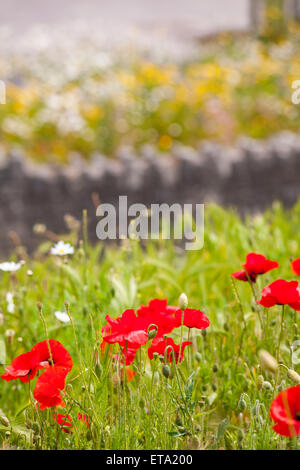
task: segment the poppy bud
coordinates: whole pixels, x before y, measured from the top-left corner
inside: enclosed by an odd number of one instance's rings
[[[278,364],[276,359],[268,352],[264,350],[260,350],[259,353],[259,357],[261,362],[261,366],[263,370],[264,369],[268,370],[273,373],[277,372],[278,368]]]
[[[39,423],[35,422],[32,424],[32,429],[35,434],[38,434],[40,431],[40,427]]]
[[[265,378],[261,375],[260,374],[257,378],[257,389],[260,390],[261,390],[263,385],[264,379]]]
[[[154,352],[153,354],[153,358],[156,359],[159,357],[159,353],[158,352]]]
[[[288,378],[289,378],[295,383],[299,385],[300,383],[300,375],[295,371],[291,369],[288,369],[287,374]]]
[[[237,438],[239,443],[243,441],[244,437],[244,433],[242,429],[239,429],[237,434]]]
[[[218,370],[218,367],[215,363],[212,368],[212,370],[215,374]]]
[[[179,297],[179,299],[178,304],[179,308],[185,310],[188,306],[188,299],[185,293],[182,293]]]
[[[155,325],[150,325],[148,329],[148,340],[150,340],[154,338],[157,334],[158,327]],[[152,326],[156,328],[150,330],[150,329]]]
[[[11,426],[10,425],[9,421],[7,417],[2,415],[1,417],[0,415],[0,422],[3,426],[7,427]]]
[[[177,412],[175,423],[177,426],[183,426],[182,420],[180,418]]]
[[[93,437],[91,430],[89,429],[86,434],[86,439],[89,441],[91,441]]]
[[[238,410],[240,411],[244,411],[247,407],[246,400],[245,402],[244,398],[241,397],[238,403]]]
[[[164,376],[164,377],[168,379],[170,377],[171,373],[170,367],[166,364],[164,364],[162,368],[162,372]]]
[[[198,362],[201,362],[202,358],[202,357],[201,353],[197,351],[195,354],[195,357]]]
[[[273,387],[270,382],[266,381],[263,382],[263,387],[262,387],[263,389],[273,391]]]
[[[8,343],[9,344],[11,345],[13,341],[15,335],[15,331],[11,329],[7,330],[6,329],[5,335],[7,339]]]

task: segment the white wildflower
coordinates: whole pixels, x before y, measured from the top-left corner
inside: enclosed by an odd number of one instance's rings
[[[7,272],[14,272],[18,270],[19,270],[23,263],[21,262],[17,263],[13,262],[2,262],[4,263],[0,263],[0,270]]]
[[[55,313],[54,311],[54,314],[58,320],[64,323],[66,323],[70,321],[70,319],[67,313],[63,312],[56,311]]]
[[[51,254],[61,256],[70,255],[74,253],[74,248],[71,244],[63,242],[64,241],[60,241],[54,245],[51,249]]]

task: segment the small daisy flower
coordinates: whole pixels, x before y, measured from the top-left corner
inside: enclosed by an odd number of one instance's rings
[[[20,267],[25,263],[19,262],[20,263],[10,262],[2,262],[4,263],[0,263],[0,270],[4,271],[5,272],[14,272],[20,269]]]
[[[27,270],[27,274],[28,276],[32,276],[33,275],[33,271],[31,270]]]
[[[60,241],[54,245],[51,249],[51,254],[54,255],[61,256],[70,255],[74,253],[74,248],[71,244],[63,242],[64,241]]]
[[[67,313],[63,312],[56,311],[55,313],[54,311],[54,314],[58,320],[64,323],[70,322],[70,319]]]

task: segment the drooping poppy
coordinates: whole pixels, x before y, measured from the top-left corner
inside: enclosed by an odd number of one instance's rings
[[[12,361],[11,365],[5,368],[6,372],[0,376],[1,378],[7,381],[10,381],[15,379],[19,379],[23,382],[27,382],[35,377],[37,371],[39,367],[39,357],[34,351],[29,351],[18,356]]]
[[[68,352],[60,342],[52,339],[50,339],[49,342],[45,340],[36,344],[32,349],[32,352],[38,356],[39,358],[40,367],[47,368],[51,365],[65,367],[69,372],[73,366],[72,358]],[[52,358],[53,364],[50,363]],[[50,352],[51,350],[51,358],[50,356]],[[49,352],[49,347],[51,348]]]
[[[202,312],[200,310],[187,308],[183,311],[181,310],[177,310],[175,314],[175,318],[176,324],[177,327],[181,326],[181,324],[190,328],[205,329],[209,326],[210,322],[206,315]]]
[[[127,309],[122,315],[119,319],[113,319],[107,314],[106,319],[112,328],[112,333],[108,335],[103,338],[106,342],[110,344],[119,343],[121,347],[125,347],[132,349],[138,349],[142,345],[147,343],[148,337],[145,327],[144,322],[139,319],[135,314],[134,309]]]
[[[271,405],[270,411],[270,415],[275,424],[273,428],[275,432],[281,435],[289,437],[293,437],[300,434],[300,386],[298,385],[289,388],[280,392],[277,396],[273,401]]]
[[[271,307],[275,305],[288,305],[295,310],[300,310],[300,289],[297,281],[287,281],[280,279],[267,286],[262,290],[261,299],[256,302],[265,307]]]
[[[57,366],[51,366],[46,369],[40,376],[37,381],[34,391],[34,397],[38,402],[41,410],[49,407],[58,406],[65,406],[60,392],[64,389],[66,376],[69,371],[65,367]]]
[[[242,270],[232,273],[232,276],[237,279],[243,281],[247,281],[250,279],[251,282],[255,282],[258,275],[264,274],[278,267],[278,262],[269,260],[263,255],[255,253],[249,253],[246,257],[246,262],[243,266]]]
[[[166,362],[173,362],[173,350],[175,357],[175,363],[181,362],[184,358],[184,350],[186,346],[194,344],[190,341],[186,341],[182,342],[182,346],[181,344],[176,345],[172,338],[165,338],[167,339],[161,338],[154,338],[150,347],[148,350],[148,355],[150,359],[154,359],[153,358],[154,353],[158,353],[161,356],[165,356],[165,350],[166,352]]]

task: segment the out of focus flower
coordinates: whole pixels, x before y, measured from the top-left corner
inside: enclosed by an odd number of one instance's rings
[[[60,241],[54,245],[51,249],[51,253],[52,255],[63,256],[74,254],[74,248],[71,244],[63,242],[64,241]]]
[[[2,262],[4,263],[0,263],[0,270],[7,272],[14,272],[20,269],[23,263],[21,262],[17,263],[13,262]]]
[[[14,313],[15,309],[15,307],[13,299],[14,298],[13,293],[9,292],[8,291],[6,295],[7,307],[7,311],[12,314]]]
[[[278,262],[269,260],[263,255],[255,253],[249,253],[246,257],[246,262],[243,266],[244,269],[236,272],[231,275],[239,280],[244,281],[249,281],[255,282],[258,275],[266,273],[273,269],[278,267]]]
[[[273,401],[271,405],[270,411],[270,415],[275,424],[273,428],[275,432],[281,435],[288,437],[294,437],[300,434],[300,386],[294,386],[279,393]]]
[[[68,314],[65,312],[55,311],[57,312],[54,312],[55,317],[60,321],[63,323],[67,323],[70,322],[70,318]]]
[[[275,305],[289,305],[292,309],[296,310],[300,310],[300,289],[297,281],[287,281],[280,279],[275,281],[263,289],[261,299],[256,302],[265,307],[271,307]]]

